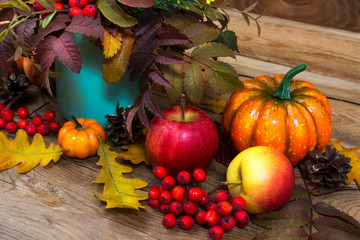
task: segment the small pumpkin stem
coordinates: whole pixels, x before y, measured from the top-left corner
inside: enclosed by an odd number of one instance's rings
[[[282,80],[281,84],[272,96],[275,97],[276,97],[282,100],[289,100],[291,99],[290,92],[290,84],[293,77],[306,69],[306,65],[304,64],[302,64],[295,67],[288,71]]]
[[[82,126],[74,116],[75,115],[71,115],[71,117],[76,124],[76,128],[78,129],[82,129]]]

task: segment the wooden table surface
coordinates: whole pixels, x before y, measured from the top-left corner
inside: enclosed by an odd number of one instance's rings
[[[98,157],[94,157],[84,160],[62,158],[56,163],[52,163],[46,167],[37,167],[24,175],[16,173],[15,168],[0,172],[0,239],[147,239],[208,239],[208,229],[195,224],[192,229],[185,231],[178,228],[167,229],[160,224],[163,216],[159,210],[148,207],[140,211],[125,209],[102,209],[106,205],[93,195],[102,193],[102,185],[92,183],[100,169],[96,164]],[[334,69],[334,74],[323,75],[324,66],[320,61],[331,61],[333,65],[352,62],[348,69],[360,69],[356,49],[347,49],[351,47],[357,47],[359,36],[353,33],[340,31],[333,35],[332,29],[301,24],[269,17],[261,19],[265,38],[257,38],[253,24],[248,28],[241,18],[236,18],[236,10],[230,13],[235,22],[230,27],[240,33],[239,42],[242,52],[248,51],[249,55],[239,55],[236,62],[228,60],[241,75],[252,77],[265,74],[272,76],[278,73],[284,73],[297,61],[308,64],[310,70],[298,75],[297,79],[310,81],[328,96],[332,110],[332,140],[342,140],[345,147],[360,147],[360,80],[351,74],[346,76]],[[322,200],[360,221],[360,192],[356,190],[334,193],[314,198],[315,202]],[[208,180],[200,185],[205,190],[211,190],[221,181],[225,180],[226,167],[213,161],[208,173]],[[225,233],[223,239],[250,239],[265,229],[251,223],[242,229],[237,228]],[[151,174],[151,168],[143,163],[139,165],[131,165],[134,171],[127,177],[138,177],[148,182],[150,186],[160,183]],[[31,110],[49,100],[46,95],[36,95],[37,89],[33,89],[35,96],[22,102]],[[325,49],[319,49],[311,43],[306,45],[307,34],[320,37],[309,41],[323,42]],[[278,43],[278,39],[271,36],[286,34],[286,38],[299,45],[290,47],[284,42]],[[288,64],[285,64],[280,55],[271,58],[266,55],[277,51],[284,51],[284,47],[288,51],[284,56]],[[311,55],[312,50],[322,51],[332,57],[332,59],[323,59],[324,55]],[[41,113],[49,109],[57,109],[57,103],[53,102],[39,112]],[[303,185],[303,180],[296,168],[296,184]],[[56,141],[56,135],[50,135],[45,138],[47,143]],[[282,32],[286,26],[292,26],[296,30]],[[287,61],[292,50],[296,61]],[[210,114],[215,120],[220,121],[220,115]],[[303,42],[296,42],[297,37],[302,37]],[[147,202],[143,200],[142,205],[147,206]],[[357,189],[353,182],[350,186]],[[58,115],[58,120],[65,121]],[[334,49],[327,53],[327,49]],[[278,61],[272,61],[275,57]],[[343,70],[341,65],[339,71]]]

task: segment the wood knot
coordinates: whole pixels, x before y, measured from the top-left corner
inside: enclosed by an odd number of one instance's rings
[[[40,179],[30,176],[24,176],[24,180],[26,185],[29,187],[30,191],[34,193],[35,195],[35,199],[40,202],[48,206],[53,207],[59,207],[63,205],[66,201],[67,197],[65,193],[60,189],[56,186],[44,180]]]

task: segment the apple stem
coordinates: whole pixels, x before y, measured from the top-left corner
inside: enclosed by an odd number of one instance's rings
[[[181,117],[181,121],[185,121],[185,94],[182,93],[180,97],[181,111],[181,115],[182,113]]]
[[[221,185],[241,185],[242,183],[242,182],[240,179],[239,181],[227,182],[229,181],[221,182]]]

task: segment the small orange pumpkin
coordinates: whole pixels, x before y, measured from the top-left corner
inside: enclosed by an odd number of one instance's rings
[[[63,153],[67,156],[82,159],[92,156],[96,154],[99,143],[97,135],[105,142],[105,131],[103,127],[94,119],[90,119],[78,118],[72,117],[74,121],[67,121],[59,131],[58,136],[58,142],[61,147],[66,150],[68,150]]]
[[[292,78],[297,74],[306,69],[306,65],[299,65],[288,72],[285,76],[282,74],[277,75],[273,78],[266,76],[259,76],[254,79],[243,81],[244,88],[233,93],[230,98],[224,110],[222,120],[224,129],[229,134],[238,153],[252,146],[268,146],[278,150],[286,155],[292,163],[294,165],[298,164],[309,152],[315,149],[322,150],[327,144],[329,140],[331,131],[331,110],[330,105],[325,95],[319,91],[310,83],[303,81],[293,81]]]

